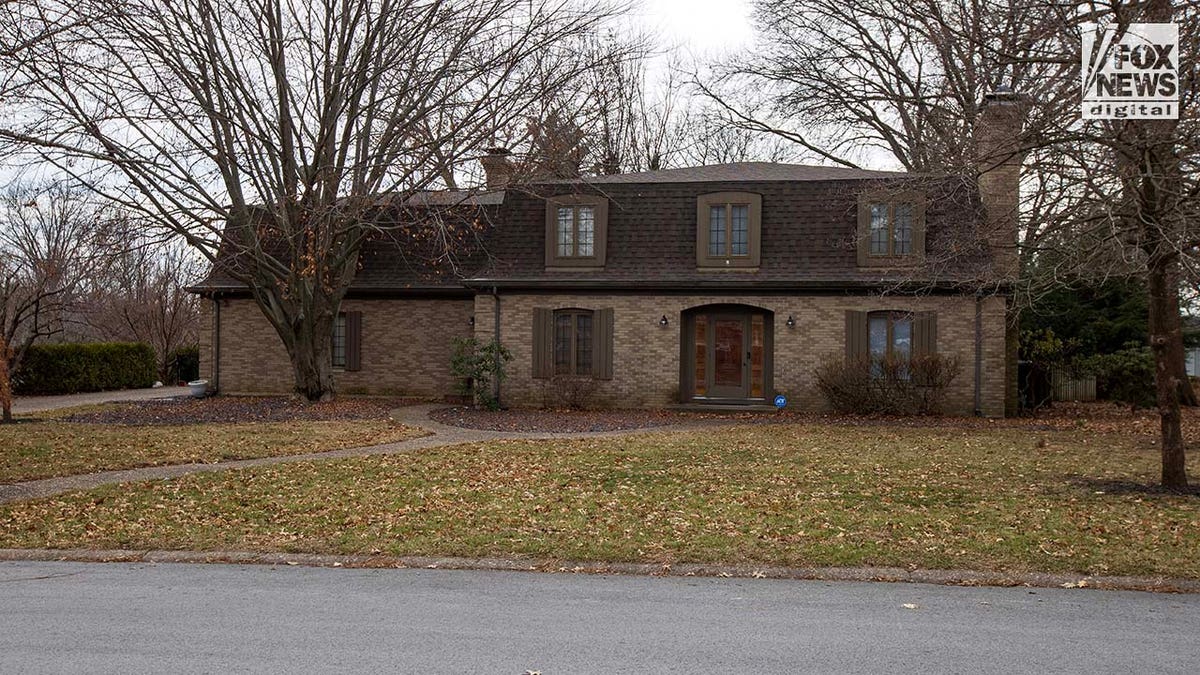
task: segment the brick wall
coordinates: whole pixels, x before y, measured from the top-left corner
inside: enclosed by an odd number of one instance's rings
[[[473,302],[468,300],[422,299],[375,300],[348,299],[342,303],[342,311],[362,311],[362,370],[353,372],[335,372],[335,380],[339,391],[345,393],[413,395],[439,398],[452,392],[455,386],[448,370],[453,338],[469,336]],[[289,359],[278,335],[251,299],[232,299],[222,302],[221,314],[219,389],[222,394],[291,392],[293,379]],[[201,375],[213,382],[213,341],[215,336],[213,302],[205,299],[202,304],[203,328],[200,341]]]
[[[507,405],[542,405],[546,400],[543,381],[531,378],[533,308],[614,308],[614,378],[598,382],[594,401],[599,405],[630,407],[662,406],[678,401],[680,323],[683,310],[712,303],[741,303],[774,311],[774,385],[777,392],[788,394],[790,405],[803,409],[824,409],[824,402],[815,386],[813,370],[825,354],[844,354],[845,310],[901,310],[938,312],[938,353],[958,355],[963,371],[950,387],[947,412],[972,415],[974,408],[975,301],[972,297],[760,296],[596,295],[501,295],[501,340],[514,354],[501,395]],[[986,416],[1003,416],[1005,397],[1005,302],[1003,298],[983,299],[983,347],[982,410]],[[476,298],[476,337],[489,341],[493,334],[493,299],[482,294]],[[671,325],[663,329],[658,321],[665,313]],[[793,329],[784,325],[789,315],[797,322]]]

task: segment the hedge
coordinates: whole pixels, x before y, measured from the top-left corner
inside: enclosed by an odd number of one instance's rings
[[[27,395],[70,394],[84,392],[151,387],[156,380],[157,364],[154,349],[145,343],[71,343],[63,344],[33,345],[27,350],[13,379],[14,393]]]

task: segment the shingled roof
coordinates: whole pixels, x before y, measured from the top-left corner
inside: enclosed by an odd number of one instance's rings
[[[421,192],[393,200],[386,197],[381,199],[380,229],[370,234],[359,251],[359,267],[350,291],[363,293],[453,291],[468,292],[461,280],[478,272],[486,263],[485,240],[495,223],[499,208],[504,199],[504,191],[483,192],[464,190]],[[246,287],[226,270],[222,262],[231,259],[223,252],[206,278],[188,289],[198,293],[235,292]],[[435,217],[441,220],[437,227],[430,222]]]
[[[652,184],[669,183],[815,181],[880,179],[911,176],[903,172],[867,170],[855,168],[764,162],[735,162],[730,163],[622,174],[592,176],[554,181],[550,183],[619,184]]]
[[[979,194],[965,180],[937,179],[901,172],[761,162],[746,162],[677,169],[549,181],[476,196],[466,192],[430,193],[406,200],[405,207],[421,206],[478,209],[491,222],[465,254],[434,264],[423,255],[412,255],[412,240],[380,239],[365,245],[351,292],[376,293],[499,287],[582,288],[811,288],[848,289],[883,284],[880,270],[861,270],[856,263],[857,196],[862,190],[918,180],[928,194],[927,247],[936,249],[943,222],[975,217]],[[748,191],[762,195],[761,263],[754,271],[718,272],[696,269],[696,201],[699,195],[721,191]],[[545,262],[545,196],[589,192],[609,199],[607,259],[603,270],[547,270]],[[209,289],[233,289],[240,285],[215,271],[205,283]]]

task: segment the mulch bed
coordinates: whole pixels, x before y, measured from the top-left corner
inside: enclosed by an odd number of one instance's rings
[[[546,410],[517,408],[499,411],[493,411],[463,407],[435,409],[429,415],[432,420],[448,425],[479,430],[537,433],[547,432],[568,433],[611,431],[654,427],[680,423],[681,415],[672,411],[656,410]]]
[[[480,430],[535,433],[572,433],[649,428],[707,420],[718,420],[741,424],[800,424],[807,423],[852,426],[929,427],[949,427],[962,430],[1012,428],[1032,431],[1081,430],[1102,434],[1141,435],[1155,437],[1160,433],[1157,413],[1150,410],[1131,411],[1129,407],[1105,403],[1061,403],[1036,415],[1004,419],[961,417],[939,417],[853,416],[798,411],[737,413],[733,412],[702,413],[667,410],[588,410],[515,408],[497,411],[460,407],[437,409],[429,414],[433,420],[447,425]],[[1200,408],[1183,410],[1183,430],[1186,437],[1200,436]]]
[[[138,426],[303,421],[331,421],[385,418],[395,408],[420,402],[415,399],[393,398],[344,398],[329,402],[309,403],[291,397],[235,397],[231,396],[201,399],[179,398],[111,404],[101,411],[69,415],[61,419],[71,422],[99,424],[121,424]]]

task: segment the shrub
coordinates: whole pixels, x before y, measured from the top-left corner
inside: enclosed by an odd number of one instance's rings
[[[145,343],[70,343],[66,344],[32,345],[25,353],[14,377],[14,392],[21,394],[70,394],[84,392],[151,387],[157,377],[157,362],[153,349]]]
[[[451,372],[458,381],[457,386],[460,394],[473,398],[480,405],[488,409],[494,410],[499,408],[499,401],[492,395],[492,377],[502,382],[505,378],[505,364],[513,358],[507,348],[495,341],[483,343],[473,338],[455,338],[451,360]]]
[[[188,382],[199,379],[199,348],[195,346],[177,348],[168,354],[166,366],[166,383],[179,382]]]
[[[1139,407],[1153,407],[1156,401],[1155,362],[1152,350],[1147,346],[1132,342],[1126,344],[1125,348],[1113,353],[1095,355],[1079,359],[1073,364],[1076,371],[1095,375],[1097,379],[1097,395],[1099,399],[1128,404]]]
[[[596,380],[590,376],[568,375],[556,375],[549,379],[542,381],[542,389],[543,407],[564,407],[574,409],[583,409],[588,407],[595,393],[597,386]]]
[[[842,413],[859,414],[923,415],[940,413],[948,385],[961,371],[958,358],[929,355],[907,359],[867,357],[849,360],[833,356],[825,358],[816,370],[817,386],[833,409]]]

